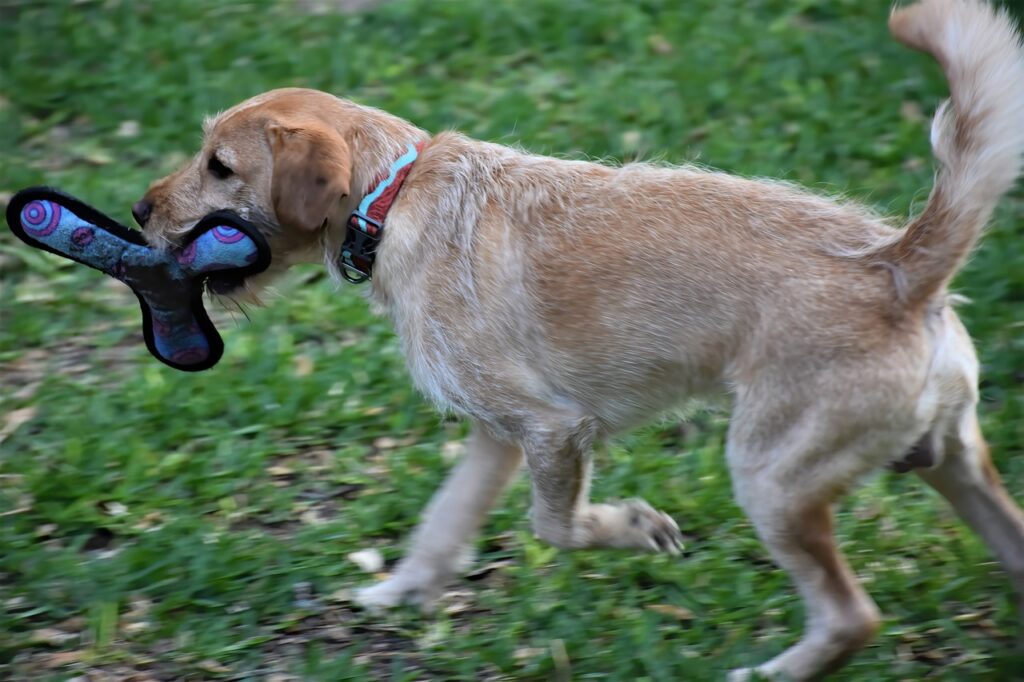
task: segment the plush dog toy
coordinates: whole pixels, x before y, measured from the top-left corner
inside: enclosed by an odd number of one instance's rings
[[[8,225],[17,236],[28,244],[93,267],[127,284],[136,294],[142,309],[144,338],[150,353],[166,364],[182,371],[200,371],[214,366],[223,354],[223,342],[203,306],[202,294],[208,279],[230,284],[265,270],[270,265],[270,252],[266,242],[250,223],[230,212],[215,212],[201,219],[179,248],[172,250],[155,250],[147,245],[140,232],[130,229],[78,200],[51,188],[33,187],[18,192],[9,203],[6,213]]]

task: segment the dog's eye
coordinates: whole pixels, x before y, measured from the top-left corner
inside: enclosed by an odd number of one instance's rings
[[[211,156],[207,167],[213,176],[219,179],[224,179],[232,175],[234,171],[225,165],[215,156]]]

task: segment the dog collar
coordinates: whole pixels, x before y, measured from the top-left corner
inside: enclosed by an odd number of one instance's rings
[[[408,144],[405,153],[393,162],[388,171],[378,178],[370,192],[364,196],[358,207],[349,217],[339,259],[340,272],[349,282],[359,283],[370,279],[375,258],[377,246],[382,236],[385,218],[413,164],[417,158],[425,143],[421,142]]]

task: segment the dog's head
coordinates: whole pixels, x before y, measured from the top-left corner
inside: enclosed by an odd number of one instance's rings
[[[318,91],[285,88],[254,97],[206,122],[202,148],[184,167],[153,183],[131,211],[154,247],[174,247],[207,212],[229,208],[255,224],[270,244],[273,265],[258,281],[245,283],[247,289],[256,290],[269,278],[295,263],[319,259],[322,253],[321,240],[326,224],[350,207],[345,200],[351,193],[353,162],[347,138],[352,112],[338,99]],[[238,294],[231,285],[214,281],[210,284],[216,293]]]

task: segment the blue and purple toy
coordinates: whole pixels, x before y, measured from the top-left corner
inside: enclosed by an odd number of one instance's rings
[[[135,293],[142,309],[144,338],[150,353],[166,364],[182,371],[200,371],[214,366],[223,354],[223,342],[203,306],[203,292],[211,276],[221,283],[237,283],[266,269],[270,263],[270,252],[265,240],[250,223],[230,212],[218,211],[203,218],[175,250],[157,250],[148,246],[140,232],[130,229],[78,200],[52,188],[34,187],[18,192],[9,203],[6,213],[7,222],[13,233],[28,244],[95,268],[127,284]]]

